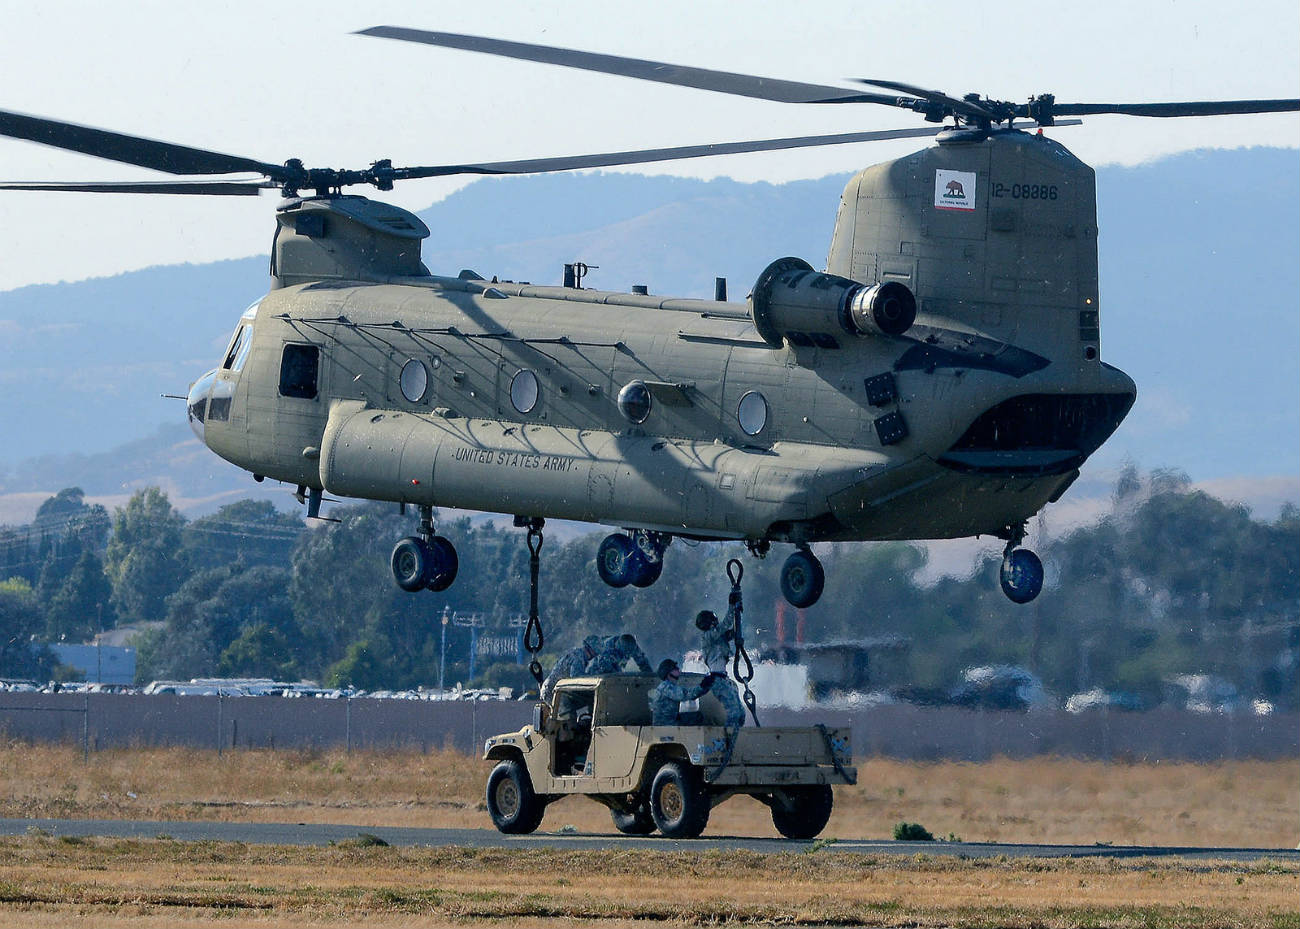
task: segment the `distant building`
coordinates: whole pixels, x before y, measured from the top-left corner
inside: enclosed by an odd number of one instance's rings
[[[839,695],[880,690],[902,682],[911,641],[906,636],[886,635],[857,639],[848,639],[817,643],[784,644],[775,648],[769,656],[781,663],[807,666],[808,680],[813,698],[820,701]]]
[[[135,648],[89,644],[80,644],[50,643],[48,647],[59,663],[82,674],[86,682],[93,682],[128,685],[134,683],[136,668],[136,652]]]

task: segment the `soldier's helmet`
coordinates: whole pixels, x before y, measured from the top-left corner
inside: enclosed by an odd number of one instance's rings
[[[657,669],[657,676],[662,680],[666,680],[673,671],[679,669],[677,664],[672,658],[665,658],[659,665]]]
[[[583,642],[584,647],[594,653],[599,653],[602,649],[604,642],[603,636],[595,635],[588,635]]]
[[[700,631],[707,631],[713,628],[717,625],[718,621],[716,614],[708,610],[702,610],[697,615],[695,619],[695,624]]]

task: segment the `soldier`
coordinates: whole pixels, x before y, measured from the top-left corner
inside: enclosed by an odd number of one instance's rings
[[[733,653],[734,623],[729,622],[725,628],[720,625],[715,613],[704,609],[697,614],[695,624],[701,633],[703,659],[714,679],[712,692],[722,705],[725,713],[725,726],[729,729],[736,729],[744,724],[745,711],[735,682],[728,677],[728,663]],[[729,610],[728,619],[732,619],[733,614]]]
[[[662,682],[649,695],[649,702],[652,716],[652,725],[659,726],[678,725],[681,702],[698,699],[702,695],[710,690],[714,680],[712,675],[707,676],[696,686],[688,688],[679,683],[680,670],[674,659],[664,659],[659,666],[657,672]]]
[[[597,648],[597,655],[587,664],[586,673],[591,675],[621,672],[629,660],[633,661],[641,672],[648,673],[652,672],[652,667],[633,635],[623,634],[618,636],[611,636],[603,640]]]
[[[550,703],[551,696],[558,681],[565,678],[580,676],[586,672],[589,665],[604,645],[600,636],[587,636],[582,645],[561,656],[543,682],[539,694],[539,699],[545,703]]]

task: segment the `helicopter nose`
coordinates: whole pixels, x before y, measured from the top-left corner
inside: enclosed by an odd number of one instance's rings
[[[205,437],[205,421],[209,395],[216,378],[216,369],[204,374],[191,385],[187,398],[187,417],[190,427],[198,438],[206,444]]]

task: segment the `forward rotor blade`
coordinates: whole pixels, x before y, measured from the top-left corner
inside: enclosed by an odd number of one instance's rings
[[[450,33],[426,31],[392,26],[376,26],[356,33],[362,35],[491,54],[514,59],[525,60],[753,98],[790,103],[848,103],[863,102],[898,106],[897,98],[881,94],[865,93],[835,87],[780,80],[638,59]]]
[[[66,150],[179,175],[202,175],[253,172],[278,179],[283,172],[282,167],[246,158],[178,145],[40,117],[0,110],[0,135],[27,140]]]
[[[1053,104],[1051,113],[1062,115],[1089,115],[1114,114],[1153,117],[1184,117],[1300,111],[1300,99],[1269,99],[1263,100],[1213,101],[1130,104]]]
[[[681,147],[488,163],[400,168],[393,170],[393,180],[467,174],[517,174],[540,173],[644,163],[731,154],[898,139],[931,137],[943,131],[942,127],[919,128],[785,138],[748,142],[720,143]]]
[[[207,195],[224,196],[256,196],[265,188],[278,186],[271,182],[200,181],[188,182],[160,182],[143,181],[139,182],[0,182],[0,190],[28,190],[107,193]]]

